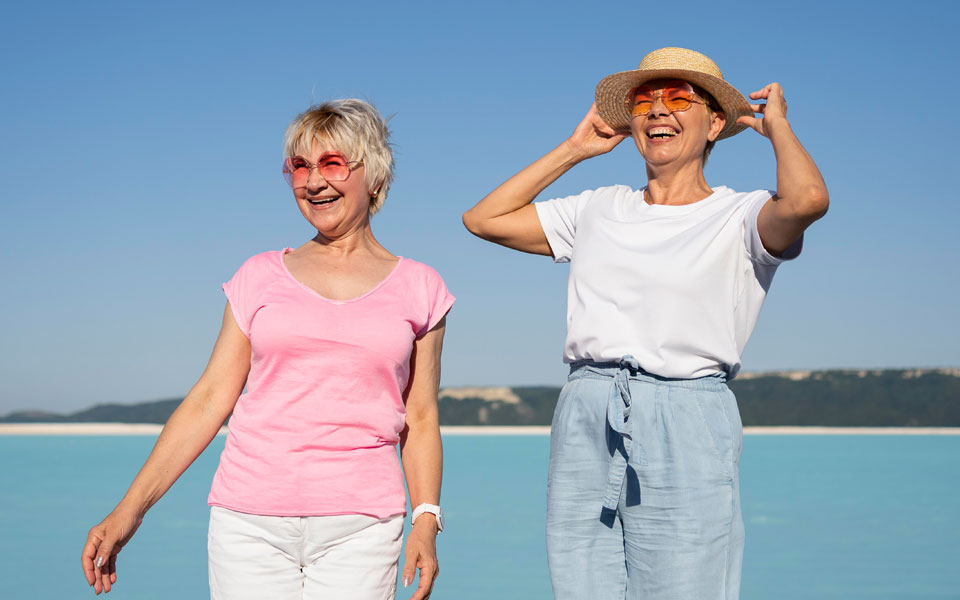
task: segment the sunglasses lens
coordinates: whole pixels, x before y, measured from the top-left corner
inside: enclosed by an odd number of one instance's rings
[[[694,101],[695,91],[689,83],[681,80],[667,82],[662,88],[654,89],[647,85],[640,86],[631,93],[630,109],[633,116],[647,116],[658,96],[666,108],[674,113],[688,110]]]
[[[663,103],[669,109],[673,111],[682,111],[688,109],[691,105],[694,99],[694,90],[686,83],[679,85],[671,85],[664,88],[662,94]]]
[[[322,154],[316,166],[321,177],[328,181],[344,181],[349,177],[351,169],[346,159],[340,153]],[[285,181],[292,187],[303,184],[308,179],[314,165],[305,158],[297,156],[284,159],[282,170]]]
[[[341,155],[326,155],[321,157],[318,164],[318,168],[321,176],[328,181],[344,181],[349,177],[350,171],[349,166],[345,158]]]
[[[286,159],[284,166],[284,176],[290,186],[294,186],[295,181],[301,181],[309,177],[310,165],[308,161],[302,157],[295,156]]]
[[[648,86],[644,85],[637,88],[631,93],[630,103],[631,113],[635,116],[642,116],[648,114],[651,110],[654,99],[654,91]]]

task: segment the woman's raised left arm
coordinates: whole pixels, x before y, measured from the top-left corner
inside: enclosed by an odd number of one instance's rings
[[[442,445],[439,427],[438,402],[442,347],[446,317],[415,342],[410,363],[410,381],[405,392],[406,412],[406,425],[400,440],[401,455],[411,506],[416,507],[423,503],[439,505],[442,473]],[[405,565],[402,576],[404,587],[413,581],[415,570],[420,570],[419,586],[410,600],[424,600],[430,596],[438,571],[435,539],[438,532],[437,520],[430,514],[424,513],[416,521],[407,538],[405,550]]]
[[[802,235],[806,228],[825,214],[829,205],[829,197],[823,177],[813,160],[800,143],[786,118],[787,107],[782,88],[778,83],[772,83],[748,96],[754,100],[766,99],[766,104],[750,104],[753,112],[763,114],[763,119],[746,116],[738,118],[736,122],[749,126],[771,141],[775,153],[777,165],[777,194],[761,208],[757,224],[760,237],[767,250],[776,255],[781,254]]]

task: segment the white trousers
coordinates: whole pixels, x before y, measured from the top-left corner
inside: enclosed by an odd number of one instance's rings
[[[362,515],[347,515],[304,517],[284,517],[249,515],[214,506],[211,510],[208,539],[210,600],[312,600],[316,599],[393,600],[396,594],[397,566],[402,544],[403,517],[399,515],[383,519]]]

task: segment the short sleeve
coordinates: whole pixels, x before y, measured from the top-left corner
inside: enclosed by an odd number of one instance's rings
[[[450,310],[456,299],[449,291],[440,275],[433,268],[425,267],[425,284],[427,317],[424,325],[417,333],[417,338],[421,337],[434,328]]]
[[[275,253],[266,253],[252,257],[246,261],[227,283],[222,284],[222,288],[230,305],[235,321],[245,336],[250,337],[250,332],[254,316],[261,306],[260,299],[264,286],[265,279],[269,272],[269,262]]]
[[[540,223],[554,257],[554,262],[570,262],[576,231],[577,221],[583,208],[594,194],[594,190],[588,190],[578,195],[538,202],[535,205]]]
[[[759,212],[769,199],[774,196],[776,192],[769,190],[760,190],[750,194],[744,225],[744,235],[747,251],[753,261],[758,264],[775,267],[786,261],[794,259],[800,255],[803,244],[803,235],[795,242],[779,257],[772,255],[763,245],[758,228],[758,220]]]

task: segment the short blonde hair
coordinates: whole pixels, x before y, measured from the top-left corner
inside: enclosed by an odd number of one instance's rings
[[[291,157],[300,152],[309,152],[317,143],[326,149],[341,150],[350,161],[363,161],[365,180],[371,195],[370,216],[379,211],[385,201],[393,176],[394,158],[388,140],[390,133],[385,120],[371,104],[359,99],[341,99],[314,105],[296,117],[286,131],[283,142],[284,157]]]

